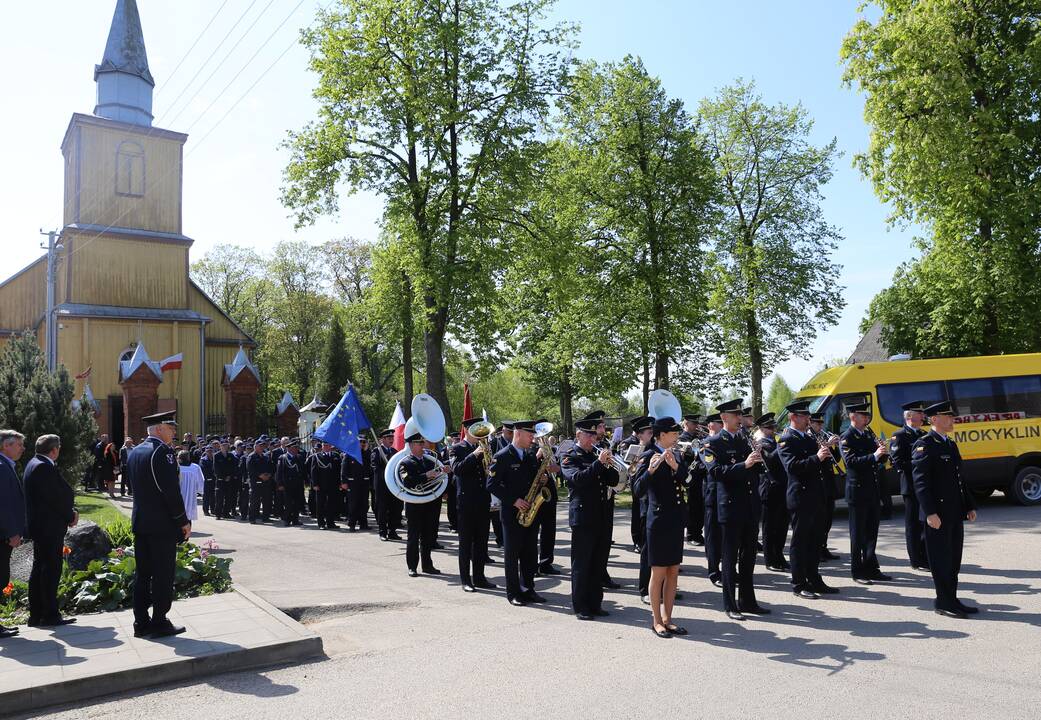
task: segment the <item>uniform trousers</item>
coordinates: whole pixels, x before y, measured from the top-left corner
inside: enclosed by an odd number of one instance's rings
[[[600,530],[609,549],[613,541],[614,517],[614,512],[616,503],[614,491],[608,490],[609,498],[605,507],[604,516],[605,524]],[[608,571],[606,562],[602,567],[601,578],[603,583],[613,582]]]
[[[792,533],[790,552],[792,582],[794,591],[810,590],[822,581],[819,571],[820,555],[821,520],[824,514],[824,499],[817,503],[804,502],[797,508],[791,511]]]
[[[364,480],[354,482],[349,485],[348,496],[348,523],[351,528],[357,526],[363,529],[368,529],[368,483]]]
[[[784,552],[784,547],[789,525],[789,517],[784,498],[775,499],[768,498],[763,507],[762,530],[765,562],[769,567],[784,567],[785,563]]]
[[[557,512],[557,501],[547,501],[542,506],[534,523],[539,537],[538,566],[542,571],[551,567],[554,559],[554,551],[556,532]]]
[[[879,569],[879,565],[876,555],[876,549],[880,515],[880,506],[876,498],[868,498],[861,502],[855,502],[849,505],[848,513],[851,548],[851,570],[853,578],[864,578],[869,576]]]
[[[502,547],[503,542],[502,519],[498,511],[491,513],[490,520],[497,547]]]
[[[431,556],[432,547],[431,538],[431,524],[435,529],[434,534],[436,538],[436,525],[439,518],[440,510],[438,502],[406,503],[405,508],[407,523],[407,535],[406,558],[407,565],[410,570],[415,570],[422,560],[422,569],[427,570],[433,567]]]
[[[646,539],[646,515],[641,514],[639,521],[639,528],[641,537],[639,561],[638,589],[641,596],[649,595],[649,584],[651,571]]]
[[[631,506],[630,531],[631,537],[634,547],[639,548],[643,545],[643,535],[641,531],[640,516],[640,505],[639,501],[634,499]]]
[[[688,512],[686,535],[687,540],[697,540],[704,537],[705,505],[703,490],[703,479],[699,477],[692,480],[687,490]]]
[[[237,477],[234,481],[234,485],[236,489],[238,516],[242,519],[247,519],[249,513],[250,493],[249,483]],[[236,511],[234,498],[232,501],[232,515]]]
[[[164,622],[172,604],[177,542],[175,538],[162,535],[135,533],[134,540],[136,570],[134,588],[133,606],[135,621],[141,625],[151,622],[156,624]],[[153,609],[149,617],[149,605]]]
[[[818,523],[819,541],[819,549],[823,550],[827,549],[829,536],[833,523],[836,501],[834,497],[825,497],[823,511],[821,518]]]
[[[517,520],[517,512],[516,507],[511,506],[500,509],[504,544],[504,570],[507,586],[507,596],[511,599],[519,596],[526,590],[534,591],[534,580],[537,567],[538,550],[536,533],[534,524],[530,527],[522,527]]]
[[[487,520],[487,509],[483,507],[469,507],[465,505],[457,505],[458,557],[460,579],[464,585],[486,580],[485,568],[488,552],[489,524]]]
[[[961,520],[942,519],[941,526],[938,530],[925,525],[925,543],[930,569],[934,582],[936,593],[935,608],[946,610],[958,610],[957,592],[964,540],[964,526]]]
[[[232,494],[234,480],[226,479],[217,479],[215,482],[214,507],[213,511],[215,516],[219,518],[223,518],[228,517],[228,509],[234,505],[234,499],[229,500],[229,494]],[[238,495],[231,495],[235,499]]]
[[[571,590],[573,612],[592,614],[601,610],[604,592],[600,579],[607,562],[610,547],[606,542],[606,535],[595,525],[591,527],[584,526],[572,527],[571,578]]]
[[[286,526],[299,523],[299,518],[301,506],[302,482],[291,481],[286,483],[280,494],[283,499],[283,505],[281,518]]]
[[[215,511],[216,487],[216,480],[211,478],[205,478],[204,482],[202,508],[205,515],[209,515]]]
[[[64,534],[56,537],[33,539],[33,564],[30,575],[28,592],[29,610],[29,617],[38,620],[45,620],[59,617],[59,611],[57,597],[59,581],[61,576],[63,557]]]
[[[925,548],[924,524],[921,520],[918,500],[916,495],[903,495],[904,503],[905,544],[910,564],[916,567],[925,567],[928,563]]]
[[[318,525],[322,527],[335,525],[337,517],[340,491],[338,485],[324,490],[320,486],[316,488],[316,514]]]
[[[705,553],[707,562],[708,578],[713,579],[719,578],[721,574],[720,568],[722,553],[722,545],[721,528],[719,523],[714,499],[703,498],[705,507],[704,516],[704,523]]]
[[[444,494],[448,520],[449,525],[452,530],[458,530],[458,514],[456,488],[456,482],[454,477],[450,476],[450,481]]]
[[[737,518],[721,523],[722,549],[722,579],[724,603],[724,609],[728,611],[738,611],[742,608],[752,607],[757,604],[754,592],[754,570],[757,552],[758,524],[751,518]]]

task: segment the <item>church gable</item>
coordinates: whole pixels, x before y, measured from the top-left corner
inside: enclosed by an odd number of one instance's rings
[[[45,313],[46,303],[46,258],[42,257],[34,261],[14,275],[0,282],[0,336],[22,332],[28,328],[35,329]]]
[[[206,328],[206,343],[214,345],[240,345],[253,347],[257,343],[231,319],[194,281],[189,280],[189,308],[209,319]]]

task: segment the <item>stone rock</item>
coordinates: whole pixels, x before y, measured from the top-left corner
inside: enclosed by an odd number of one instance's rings
[[[92,560],[106,558],[112,550],[111,542],[101,527],[91,521],[80,521],[77,526],[68,530],[65,537],[65,545],[69,547],[71,551],[67,558],[70,567],[77,570],[85,569]]]

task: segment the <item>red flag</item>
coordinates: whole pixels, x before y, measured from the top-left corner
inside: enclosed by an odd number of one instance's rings
[[[86,369],[86,370],[79,374],[75,375],[75,379],[79,380],[83,380],[88,379],[90,375],[92,370],[92,365]]]
[[[464,383],[463,414],[463,420],[473,417],[473,409],[471,395],[468,383]],[[460,430],[460,434],[465,437],[465,428],[461,425]]]
[[[400,402],[398,402],[388,428],[394,430],[394,435],[393,446],[397,452],[405,448],[404,432],[405,424],[406,423]]]
[[[178,354],[168,357],[160,361],[160,371],[165,372],[169,370],[180,369],[183,363],[183,353],[178,353]]]

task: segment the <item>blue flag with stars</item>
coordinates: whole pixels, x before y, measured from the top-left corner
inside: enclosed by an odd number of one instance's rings
[[[363,461],[360,444],[360,433],[372,427],[360,403],[353,385],[349,385],[347,391],[334,409],[317,429],[312,436],[335,446],[361,463]]]

